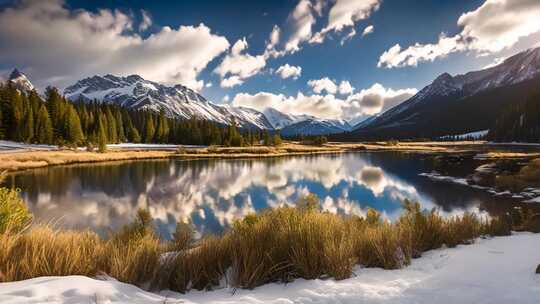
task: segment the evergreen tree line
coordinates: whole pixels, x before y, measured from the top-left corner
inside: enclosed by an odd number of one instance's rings
[[[488,139],[493,141],[504,142],[518,141],[519,142],[540,142],[540,91],[528,97],[524,102],[513,103],[500,112],[496,120],[495,126],[491,128],[488,134]]]
[[[56,88],[51,87],[47,88],[43,100],[35,91],[27,92],[21,92],[10,84],[4,85],[0,84],[0,139],[36,144],[55,144],[63,146],[83,146],[96,147],[101,150],[105,149],[106,144],[127,142],[136,143],[161,143],[203,145],[245,146],[257,144],[262,141],[266,144],[272,144],[276,141],[282,142],[278,135],[273,135],[266,131],[242,130],[236,127],[234,122],[232,126],[225,126],[212,122],[193,118],[188,120],[169,118],[163,112],[157,113],[145,110],[131,110],[114,105],[104,104],[97,102],[86,103],[82,102],[71,102],[61,95]]]

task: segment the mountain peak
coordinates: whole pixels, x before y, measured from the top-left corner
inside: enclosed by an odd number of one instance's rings
[[[436,78],[433,82],[434,83],[447,83],[453,81],[453,78],[449,73],[445,72]]]
[[[201,95],[195,91],[182,85],[170,86],[147,80],[140,76],[135,74],[127,76],[119,76],[108,74],[103,76],[94,76],[83,79],[68,87],[64,91],[64,95],[71,100],[86,102],[95,101],[116,105],[131,109],[142,109],[157,112],[164,111],[167,116],[176,118],[189,119],[193,117],[218,123],[224,125],[228,125],[235,121],[242,127],[253,129],[271,129],[272,127],[263,114],[250,109],[231,109],[209,102]]]
[[[11,73],[8,80],[11,83],[18,89],[22,91],[30,91],[34,90],[34,86],[33,85],[28,79],[24,73],[20,72],[16,67]]]
[[[20,77],[24,77],[26,76],[22,73],[16,68],[14,68],[14,69],[11,73],[9,77],[9,80],[14,80]]]

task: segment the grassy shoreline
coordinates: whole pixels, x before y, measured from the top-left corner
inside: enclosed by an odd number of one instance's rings
[[[50,151],[19,151],[0,153],[0,171],[7,171],[11,172],[50,166],[100,162],[166,158],[203,159],[213,158],[218,159],[264,158],[315,154],[328,154],[358,151],[395,151],[417,153],[457,153],[474,151],[482,147],[483,142],[418,142],[390,143],[386,142],[372,143],[330,143],[323,146],[312,146],[289,142],[276,147],[267,147],[263,146],[232,148],[218,147],[179,149],[178,151],[164,150],[130,150],[112,149],[104,153],[68,150]]]
[[[102,238],[92,232],[57,230],[37,224],[24,229],[29,216],[23,216],[24,202],[11,196],[4,202],[12,212],[0,231],[0,283],[46,276],[82,275],[92,277],[105,273],[121,281],[151,290],[171,290],[180,292],[214,289],[225,279],[231,287],[250,289],[272,282],[289,282],[298,278],[311,279],[330,277],[340,280],[352,277],[355,265],[388,269],[398,269],[409,265],[412,259],[421,257],[424,252],[445,246],[452,247],[462,244],[472,244],[478,237],[511,235],[511,228],[540,232],[540,214],[517,215],[510,217],[487,219],[469,213],[445,219],[435,211],[423,211],[417,203],[405,202],[405,213],[393,223],[383,220],[380,214],[371,208],[364,217],[338,215],[318,210],[320,202],[315,196],[309,195],[296,202],[296,206],[271,209],[239,219],[223,235],[210,235],[198,240],[193,239],[194,232],[189,224],[179,223],[173,241],[159,239],[148,210],[140,210],[135,221],[106,238]]]

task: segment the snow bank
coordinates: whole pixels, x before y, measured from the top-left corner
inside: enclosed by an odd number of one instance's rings
[[[450,139],[452,138],[458,140],[477,139],[481,139],[485,137],[489,132],[489,130],[481,130],[479,131],[472,132],[456,135],[448,135],[442,136],[439,138],[444,139]]]
[[[123,143],[121,144],[108,144],[106,148],[112,149],[131,150],[129,149],[138,150],[175,150],[181,147],[186,149],[195,148],[204,148],[208,146],[188,145],[184,145],[162,144],[155,144],[133,143]]]
[[[501,237],[479,241],[473,245],[427,252],[422,258],[414,260],[411,266],[401,270],[363,269],[356,269],[356,277],[342,281],[326,280],[297,280],[290,284],[270,284],[251,290],[237,290],[234,295],[231,289],[225,289],[210,292],[191,292],[186,295],[169,292],[163,292],[159,295],[146,292],[132,286],[114,281],[101,281],[78,276],[41,278],[19,282],[0,284],[0,303],[180,303],[242,303],[246,304],[257,303],[285,304],[300,303],[369,303],[400,304],[415,303],[420,304],[481,303],[500,304],[512,303],[527,304],[540,303],[540,275],[533,274],[540,261],[540,234],[519,233],[509,237]]]
[[[497,191],[497,189],[493,187],[482,186],[470,183],[466,178],[462,178],[442,175],[436,172],[432,172],[430,173],[420,173],[419,176],[426,177],[434,181],[452,183],[470,187],[473,188],[487,191],[489,193],[496,196],[509,196],[513,198],[522,199],[528,199],[522,202],[532,203],[536,203],[540,202],[540,189],[532,188],[527,188],[522,191],[523,192],[515,193],[508,191]],[[477,168],[476,171],[481,172],[489,172],[493,168],[489,165],[484,165]]]
[[[3,151],[12,152],[17,151],[38,150],[46,150],[44,151],[53,150],[57,150],[58,148],[57,146],[51,145],[46,145],[28,144],[17,142],[10,141],[0,140],[0,152],[5,152]]]

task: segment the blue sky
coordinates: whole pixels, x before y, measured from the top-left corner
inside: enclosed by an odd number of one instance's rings
[[[23,70],[40,89],[49,84],[64,87],[83,77],[106,73],[121,74],[137,73],[150,80],[171,84],[180,82],[197,89],[210,100],[254,107],[276,106],[284,112],[312,114],[331,118],[356,119],[378,113],[406,99],[444,72],[455,74],[482,68],[521,50],[534,46],[540,41],[540,26],[534,24],[540,1],[530,0],[405,1],[389,0],[343,0],[209,1],[101,1],[78,0],[4,1],[0,2],[0,63],[0,70],[5,72],[16,66]],[[293,51],[285,50],[297,27],[306,25],[307,19],[311,30]],[[280,38],[274,49],[279,55],[273,56],[268,51],[269,35],[276,26],[280,29]],[[283,79],[276,71],[284,64],[301,69],[301,74]],[[345,81],[354,87],[354,91],[328,88],[328,82],[308,82],[326,78],[336,86]],[[382,55],[397,45],[401,46],[382,64]],[[318,34],[324,34],[324,43],[309,43]],[[234,57],[233,48],[240,39],[238,56]],[[236,85],[224,85],[224,80],[233,78]],[[497,22],[493,14],[512,21]],[[34,24],[23,26],[25,19],[32,19]],[[374,28],[372,32],[362,35],[367,26]],[[356,34],[349,39],[344,38],[354,30]],[[340,5],[343,11],[335,17],[335,13]],[[300,11],[304,19],[296,17]],[[441,34],[450,39],[440,39]],[[467,13],[472,16],[459,18]]]

